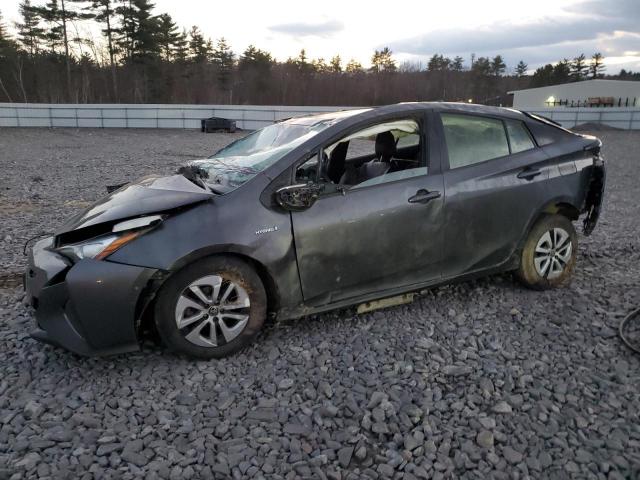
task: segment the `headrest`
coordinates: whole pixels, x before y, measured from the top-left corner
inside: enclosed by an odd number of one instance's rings
[[[380,132],[376,137],[375,147],[375,151],[377,158],[381,161],[389,161],[396,152],[396,144],[395,139],[393,135],[390,131]]]

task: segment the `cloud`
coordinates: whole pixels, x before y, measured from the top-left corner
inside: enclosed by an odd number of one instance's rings
[[[279,24],[268,27],[271,31],[297,37],[315,36],[320,37],[327,37],[344,29],[344,24],[338,20],[328,20],[320,22],[295,22]]]
[[[640,40],[635,33],[640,23],[640,11],[637,0],[587,0],[565,8],[563,14],[553,18],[545,17],[527,23],[497,24],[484,25],[473,28],[454,28],[437,30],[407,39],[388,43],[393,52],[422,56],[427,56],[436,53],[467,56],[471,52],[481,55],[501,53],[508,59],[523,58],[528,61],[530,65],[555,61],[565,57],[571,58],[583,51],[588,57],[592,52],[599,51],[606,55],[624,55],[624,51],[637,50]]]

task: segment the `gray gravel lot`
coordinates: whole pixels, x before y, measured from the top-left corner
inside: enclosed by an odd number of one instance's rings
[[[640,359],[624,348],[615,333],[620,319],[640,302],[640,132],[600,132],[608,165],[608,195],[603,219],[591,238],[581,238],[576,277],[568,288],[546,292],[525,291],[506,274],[431,290],[412,304],[361,315],[347,310],[267,327],[253,347],[229,359],[207,362],[188,361],[147,345],[141,353],[90,360],[32,341],[27,334],[33,323],[14,277],[23,267],[22,245],[28,237],[53,229],[63,220],[103,194],[104,187],[152,172],[169,172],[186,160],[206,155],[238,136],[187,131],[0,129],[0,410],[0,478],[288,478],[608,478],[640,477]]]

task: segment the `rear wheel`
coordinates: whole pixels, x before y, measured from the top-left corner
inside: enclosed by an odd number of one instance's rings
[[[541,290],[552,288],[568,283],[575,265],[578,244],[575,230],[570,220],[560,215],[545,215],[534,225],[525,242],[517,275],[520,280],[528,287]]]
[[[206,258],[186,267],[168,280],[159,292],[155,310],[155,323],[162,339],[172,350],[199,358],[220,358],[240,350],[251,342],[263,324],[266,316],[266,295],[263,284],[255,271],[243,261],[235,258],[222,256]]]

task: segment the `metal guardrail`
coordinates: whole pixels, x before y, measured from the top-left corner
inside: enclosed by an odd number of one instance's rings
[[[251,130],[263,127],[283,119],[295,116],[356,108],[359,107],[281,106],[200,105],[149,105],[117,104],[35,104],[0,103],[0,127],[64,127],[81,128],[85,127],[102,128],[158,128],[199,129],[201,119],[216,116],[236,121],[238,128]],[[640,108],[555,108],[525,110],[545,116],[569,128],[586,123],[593,123],[623,129],[640,129]]]

